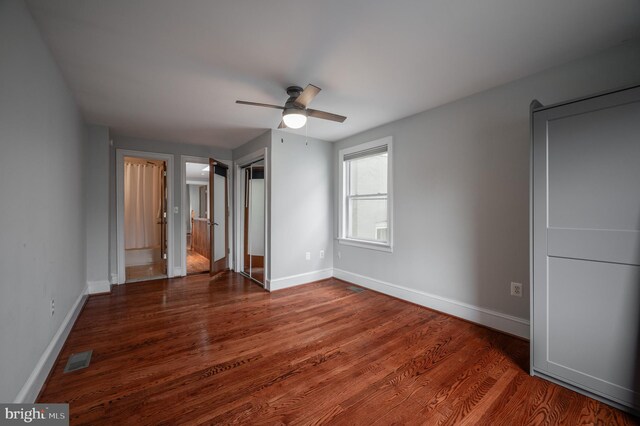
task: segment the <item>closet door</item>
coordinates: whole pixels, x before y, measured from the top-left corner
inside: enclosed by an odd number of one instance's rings
[[[538,111],[533,113],[533,248],[532,373],[546,375],[623,405],[638,407],[639,396],[637,389],[640,368],[639,353],[640,259],[640,88],[631,89]]]
[[[252,278],[260,283],[264,286],[265,282],[265,197],[265,182],[264,161],[261,160],[244,167],[244,198],[243,231],[244,235],[243,239],[244,253],[243,258],[244,262],[244,272]]]
[[[264,167],[261,162],[251,166],[250,194],[249,213],[249,224],[248,228],[249,234],[249,253],[251,268],[250,276],[264,285],[265,231],[265,202]]]

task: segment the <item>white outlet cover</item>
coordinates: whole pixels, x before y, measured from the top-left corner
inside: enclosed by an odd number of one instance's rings
[[[510,292],[512,296],[521,297],[522,297],[523,289],[523,287],[521,283],[511,282],[511,292]]]
[[[320,259],[324,259],[325,255],[325,254],[324,250],[320,250]]]
[[[307,259],[305,260],[310,260],[311,258],[311,254],[310,252],[306,252],[305,258]]]

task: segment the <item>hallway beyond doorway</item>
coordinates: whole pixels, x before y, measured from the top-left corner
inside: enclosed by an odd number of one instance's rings
[[[209,272],[210,268],[209,259],[194,251],[187,248],[187,275],[191,275],[204,273]]]

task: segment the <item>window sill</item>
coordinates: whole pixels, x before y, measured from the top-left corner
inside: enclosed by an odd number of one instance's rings
[[[371,242],[367,241],[350,239],[342,238],[338,238],[339,244],[353,246],[368,249],[386,252],[393,252],[392,246],[388,244]]]

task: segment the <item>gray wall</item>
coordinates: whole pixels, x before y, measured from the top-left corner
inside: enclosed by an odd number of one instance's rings
[[[175,215],[174,226],[174,267],[181,268],[182,256],[181,249],[182,215],[189,212],[182,212],[181,161],[180,155],[193,156],[207,158],[211,157],[221,160],[231,160],[232,156],[231,150],[202,145],[196,145],[140,139],[116,135],[112,135],[113,144],[110,159],[109,185],[112,187],[110,205],[110,222],[109,227],[110,233],[109,237],[111,249],[110,258],[110,268],[111,276],[117,275],[117,261],[116,202],[115,185],[116,177],[115,150],[120,149],[169,154],[174,155],[174,168],[173,172],[174,184],[173,201],[174,205],[179,207],[180,215]],[[173,212],[173,207],[170,206],[169,211]]]
[[[267,191],[268,231],[269,238],[267,242],[270,252],[268,281],[325,269],[332,267],[333,196],[332,191],[333,180],[332,143],[310,138],[307,146],[305,137],[280,130],[270,130],[232,152],[235,160],[266,147],[269,153],[267,161],[269,170]],[[325,259],[319,259],[319,250],[325,250]],[[311,252],[311,261],[305,260],[305,252]]]
[[[394,253],[380,252],[334,243],[334,267],[358,274],[522,318],[529,318],[529,104],[534,97],[546,105],[634,83],[640,83],[640,44],[634,42],[457,101],[365,132],[338,142],[334,147],[334,163],[338,164],[338,149],[388,136],[394,137]],[[525,297],[518,298],[509,295],[510,281],[523,282]],[[337,176],[334,188],[337,197]]]
[[[264,148],[270,148],[271,146],[272,130],[267,130],[262,134],[239,147],[233,150],[233,159],[234,161],[253,153]]]
[[[86,130],[68,89],[23,1],[0,1],[0,147],[0,249],[0,269],[2,276],[0,289],[0,403],[13,401],[74,303],[82,295],[85,285],[85,228],[82,160]],[[56,315],[50,316],[50,299],[55,299]]]
[[[109,239],[107,238],[109,230],[109,187],[108,183],[109,169],[109,131],[107,127],[101,126],[89,126],[85,152],[84,162],[86,181],[85,201],[86,223],[86,250],[87,262],[86,271],[88,283],[108,283],[110,279],[109,272]]]
[[[332,267],[333,225],[333,188],[332,143],[308,137],[308,144],[303,136],[273,129],[272,133],[271,156],[271,280],[324,269]],[[319,250],[325,250],[325,259],[319,259]],[[305,260],[305,252],[311,252],[311,260]]]

